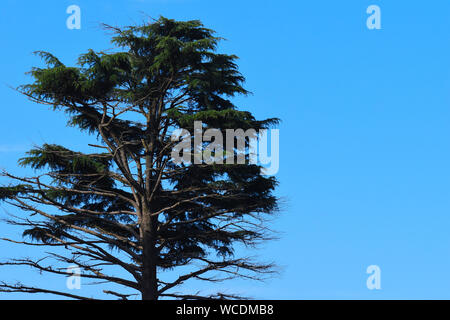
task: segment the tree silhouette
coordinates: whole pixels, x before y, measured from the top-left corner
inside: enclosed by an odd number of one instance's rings
[[[37,52],[46,64],[45,68],[32,68],[33,83],[19,87],[19,91],[35,102],[66,113],[70,125],[96,137],[91,146],[96,153],[77,152],[60,145],[45,144],[28,152],[18,164],[35,169],[36,176],[24,177],[2,172],[8,182],[0,188],[0,201],[15,207],[19,211],[7,222],[24,229],[22,241],[3,239],[10,242],[55,249],[39,259],[24,258],[5,261],[2,265],[29,266],[42,272],[68,276],[67,264],[77,264],[82,271],[80,276],[98,283],[109,282],[122,288],[119,292],[103,289],[107,293],[125,300],[135,293],[147,301],[166,297],[187,299],[240,298],[235,295],[222,293],[201,295],[197,290],[188,293],[175,291],[179,285],[193,279],[216,282],[238,277],[261,280],[275,271],[272,264],[259,263],[248,257],[235,257],[237,245],[253,246],[272,237],[267,222],[278,209],[278,199],[272,194],[277,183],[276,178],[263,175],[260,166],[249,162],[248,147],[245,156],[245,163],[178,163],[173,160],[171,153],[176,142],[170,136],[181,127],[193,133],[195,121],[202,121],[204,129],[217,128],[222,132],[236,128],[261,130],[277,124],[277,118],[258,121],[248,112],[239,111],[230,99],[235,95],[248,93],[242,86],[244,79],[237,69],[236,56],[216,53],[220,39],[198,21],[176,21],[162,17],[143,25],[118,28],[104,25],[112,33],[113,53],[90,51],[80,56],[77,65],[69,68],[49,52]],[[78,295],[15,283],[1,282],[1,292],[47,293],[79,299],[89,299]],[[180,270],[175,278],[169,279],[164,270]]]

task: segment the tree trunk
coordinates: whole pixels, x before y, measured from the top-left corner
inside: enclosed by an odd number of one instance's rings
[[[141,225],[142,231],[141,233],[143,238],[143,263],[141,292],[142,294],[142,300],[157,300],[158,298],[157,266],[157,260],[158,256],[156,250],[156,239],[155,234],[156,226],[155,219],[148,216],[148,214],[144,214]]]

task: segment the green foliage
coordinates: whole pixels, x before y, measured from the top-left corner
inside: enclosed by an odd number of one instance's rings
[[[12,186],[6,187],[0,187],[0,201],[12,198],[15,196],[22,194],[26,194],[31,187],[30,185],[19,184],[19,185]]]
[[[162,17],[153,23],[123,28],[106,27],[114,32],[112,42],[118,47],[116,52],[109,53],[89,51],[81,55],[76,66],[68,67],[49,52],[36,52],[46,64],[46,68],[35,68],[30,72],[35,82],[19,88],[24,94],[40,103],[53,105],[54,109],[64,111],[69,117],[67,124],[96,135],[104,154],[87,154],[73,151],[63,146],[47,144],[29,151],[18,163],[44,173],[50,182],[40,182],[0,188],[0,200],[11,199],[17,201],[18,207],[34,213],[43,214],[36,207],[23,205],[23,201],[30,200],[59,209],[59,214],[44,214],[45,222],[30,225],[23,235],[43,244],[55,244],[74,239],[72,234],[85,231],[90,237],[94,234],[111,248],[122,250],[132,256],[133,269],[142,275],[145,264],[145,235],[152,231],[151,241],[157,253],[153,258],[159,270],[170,269],[214,256],[223,260],[233,257],[236,244],[252,245],[265,239],[264,214],[269,216],[278,210],[278,199],[273,195],[277,182],[275,178],[261,175],[261,166],[248,164],[232,165],[180,165],[172,162],[170,155],[170,132],[177,128],[192,130],[194,121],[202,121],[207,128],[230,129],[265,129],[277,124],[279,119],[256,120],[250,112],[240,111],[232,102],[233,96],[250,94],[243,87],[244,78],[237,69],[236,56],[216,53],[220,39],[198,21],[176,21]],[[251,270],[268,269],[263,267],[246,267]],[[133,273],[125,263],[127,271]]]

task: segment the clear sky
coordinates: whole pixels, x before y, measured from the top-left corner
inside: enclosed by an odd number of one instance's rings
[[[239,56],[240,71],[247,77],[246,87],[254,95],[236,100],[242,109],[251,110],[257,118],[278,117],[282,119],[280,130],[280,163],[278,195],[284,198],[283,211],[272,227],[281,233],[280,240],[266,244],[257,254],[264,260],[275,260],[283,268],[280,275],[265,283],[237,281],[223,286],[261,299],[450,299],[450,114],[450,2],[441,0],[427,2],[398,0],[305,1],[203,0],[126,0],[34,1],[2,0],[0,6],[1,61],[0,84],[0,166],[17,173],[24,172],[15,166],[16,159],[35,144],[56,143],[82,150],[91,139],[65,126],[64,116],[32,103],[9,88],[30,81],[24,73],[41,62],[30,53],[36,50],[51,51],[68,65],[89,48],[99,50],[111,48],[108,38],[98,24],[128,25],[142,22],[147,15],[156,18],[160,15],[177,19],[199,19],[228,40],[221,45],[221,51]],[[27,284],[49,285],[64,290],[65,279],[42,276],[28,269],[6,268],[0,271],[0,280],[21,280]],[[80,6],[82,14],[82,30],[68,30],[66,8],[73,4]],[[381,30],[368,30],[366,25],[368,5],[378,5],[381,9]],[[368,290],[366,268],[377,264],[381,269],[381,290]],[[0,258],[32,255],[37,251],[0,243]],[[0,224],[1,235],[18,236],[20,231]],[[6,295],[0,293],[0,298],[47,298],[43,296]],[[94,291],[89,287],[82,287],[82,293]]]

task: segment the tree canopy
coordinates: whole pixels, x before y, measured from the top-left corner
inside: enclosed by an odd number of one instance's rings
[[[190,163],[176,163],[170,155],[175,143],[170,135],[180,127],[193,133],[195,121],[202,121],[204,129],[216,128],[222,131],[239,128],[261,130],[278,123],[278,119],[256,120],[250,112],[238,110],[232,101],[234,96],[249,94],[243,87],[244,78],[238,70],[237,56],[218,53],[217,47],[221,39],[199,21],[176,21],[162,17],[149,23],[121,28],[104,26],[111,33],[115,49],[110,52],[97,52],[90,50],[80,56],[75,66],[67,66],[50,52],[37,52],[46,66],[31,69],[32,83],[19,87],[19,91],[35,102],[66,113],[69,126],[75,127],[93,136],[92,153],[74,151],[65,146],[46,144],[31,150],[19,162],[20,166],[32,167],[37,175],[24,177],[7,172],[2,173],[9,183],[0,187],[0,200],[19,209],[9,223],[23,228],[23,240],[8,240],[25,245],[64,249],[65,255],[58,251],[47,253],[46,260],[26,258],[3,261],[2,265],[30,266],[38,271],[67,276],[66,264],[76,264],[82,269],[81,278],[105,281],[117,284],[123,291],[103,290],[121,299],[137,294],[143,299],[152,300],[167,297],[184,299],[233,298],[237,296],[220,292],[208,296],[197,292],[176,291],[179,285],[193,279],[216,282],[237,277],[260,280],[274,271],[272,263],[259,263],[252,258],[236,256],[236,247],[242,245],[251,247],[273,236],[266,223],[278,210],[278,199],[273,193],[277,184],[275,177],[262,175],[260,165],[249,163],[247,154],[245,164]],[[9,292],[48,293],[79,299],[90,298],[31,286],[1,282],[0,291]],[[174,270],[178,276],[169,280],[164,276],[166,270]],[[112,267],[119,267],[122,272],[112,272]]]

